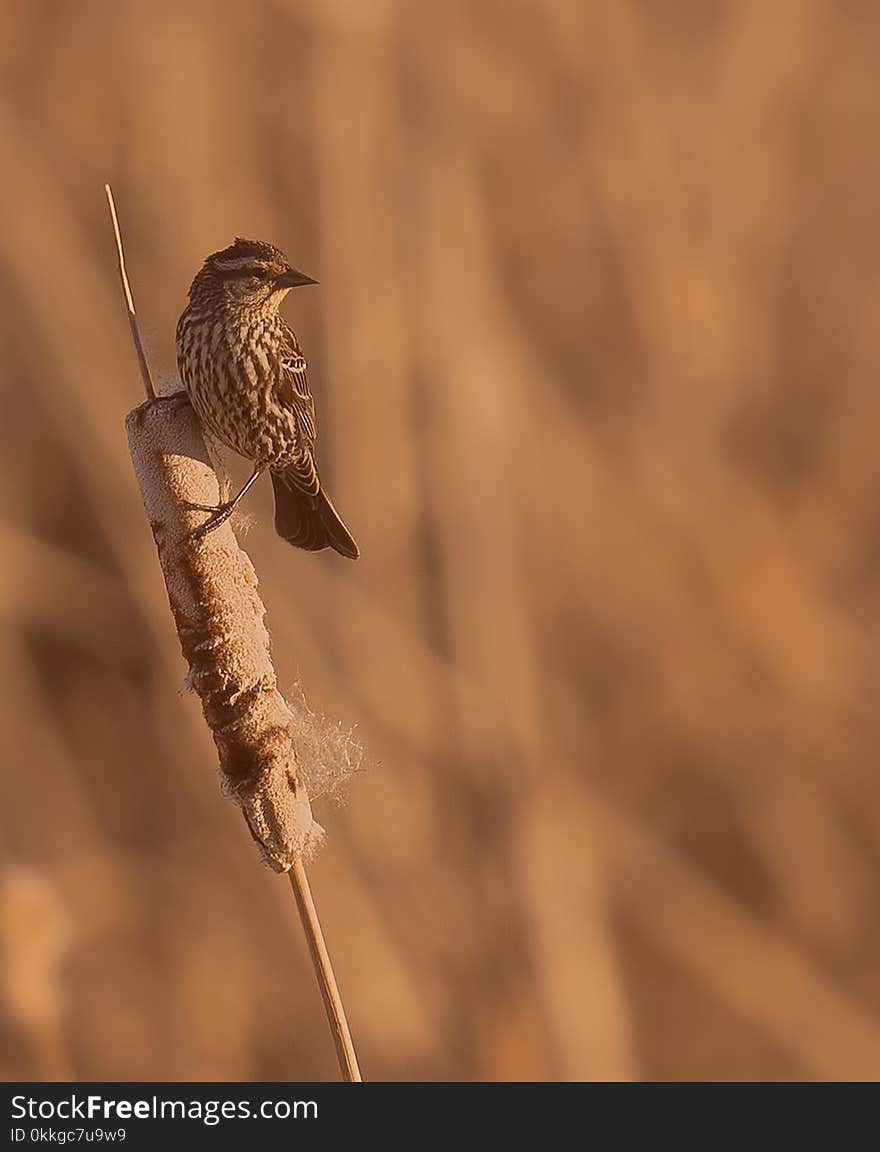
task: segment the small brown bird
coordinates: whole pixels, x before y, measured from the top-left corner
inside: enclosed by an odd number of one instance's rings
[[[233,245],[208,257],[189,289],[189,302],[177,326],[177,362],[186,392],[205,429],[254,464],[254,473],[232,501],[209,510],[213,514],[195,533],[202,536],[226,520],[261,473],[269,470],[275,495],[275,525],[279,535],[296,546],[312,551],[331,547],[344,556],[357,559],[358,547],[321,485],[315,461],[316,421],[314,402],[308,387],[307,365],[294,333],[279,314],[279,306],[291,288],[317,282],[292,267],[282,252],[271,244],[237,238]]]

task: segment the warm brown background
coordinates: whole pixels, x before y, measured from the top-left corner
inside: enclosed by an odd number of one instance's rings
[[[362,545],[361,563],[294,552],[273,536],[268,483],[249,499],[249,547],[262,580],[282,683],[301,681],[313,707],[356,727],[375,764],[343,809],[318,811],[331,834],[312,874],[367,1079],[880,1077],[880,781],[877,770],[880,627],[880,229],[880,5],[812,0],[718,0],[185,3],[8,1],[0,10],[0,235],[2,662],[1,1074],[7,1078],[335,1078],[335,1061],[287,883],[262,868],[236,808],[218,794],[213,746],[190,695],[121,429],[141,390],[122,310],[102,184],[114,181],[143,328],[157,375],[173,371],[173,327],[200,259],[238,234],[275,241],[322,286],[293,294],[286,306],[311,361],[327,484]]]

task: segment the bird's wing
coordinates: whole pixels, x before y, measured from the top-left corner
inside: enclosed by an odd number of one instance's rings
[[[279,404],[292,413],[297,431],[297,449],[294,458],[285,470],[285,478],[306,494],[316,497],[320,488],[315,459],[315,450],[317,431],[315,407],[308,385],[307,365],[293,332],[285,324],[281,354],[281,366],[276,391]]]

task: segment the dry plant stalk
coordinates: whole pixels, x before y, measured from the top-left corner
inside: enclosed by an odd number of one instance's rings
[[[127,415],[126,426],[131,457],[155,540],[172,611],[189,672],[189,684],[201,699],[204,714],[217,746],[224,790],[239,803],[250,830],[271,867],[286,872],[298,856],[311,850],[321,838],[321,829],[313,820],[304,784],[298,778],[293,736],[293,715],[277,686],[255,571],[228,522],[197,541],[191,535],[206,516],[191,505],[216,506],[220,501],[219,484],[205,447],[197,417],[185,397],[169,397],[146,402]]]
[[[123,289],[148,399],[125,418],[130,454],[156,545],[170,604],[189,671],[189,683],[201,699],[204,714],[217,746],[224,791],[237,801],[266,862],[277,871],[289,873],[334,1038],[344,1080],[361,1080],[349,1029],[303,864],[322,838],[323,831],[313,818],[306,786],[299,770],[294,738],[297,721],[277,685],[256,575],[248,555],[240,548],[229,521],[196,541],[191,535],[206,516],[194,506],[217,506],[221,488],[208,454],[197,417],[184,395],[155,398],[143,354],[132,297],[125,270],[122,243],[110,188],[105,186],[114,226]]]

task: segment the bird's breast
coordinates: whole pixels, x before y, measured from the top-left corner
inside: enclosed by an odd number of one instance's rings
[[[178,327],[178,359],[182,380],[191,402],[205,428],[218,439],[248,459],[271,466],[283,467],[298,455],[300,449],[298,429],[292,412],[279,402],[278,384],[280,371],[280,358],[273,349],[272,325],[259,320],[244,324],[224,316],[185,316]]]

